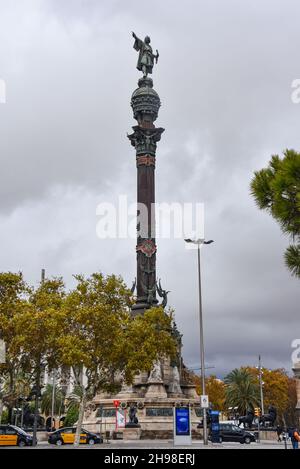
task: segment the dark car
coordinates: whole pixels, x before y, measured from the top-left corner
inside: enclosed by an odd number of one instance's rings
[[[53,444],[57,446],[60,446],[68,444],[74,444],[75,440],[76,432],[76,428],[72,427],[68,427],[66,428],[62,428],[54,432],[49,434],[48,443]],[[103,438],[97,435],[97,434],[89,432],[83,429],[82,428],[80,440],[80,444],[86,444],[92,446],[96,444],[100,444],[103,443]]]
[[[12,425],[0,425],[0,446],[13,446],[24,447],[33,445],[33,437],[27,433],[22,429],[16,426]]]
[[[256,441],[255,435],[251,432],[243,429],[233,424],[225,424],[220,423],[220,432],[219,441],[220,443],[225,442],[238,442],[242,444],[251,444],[251,443]]]

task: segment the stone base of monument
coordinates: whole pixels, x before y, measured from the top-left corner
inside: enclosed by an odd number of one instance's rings
[[[264,429],[260,431],[260,439],[263,440],[271,440],[276,441],[278,440],[278,436],[276,430],[264,430]],[[259,432],[255,432],[256,435]]]
[[[151,400],[156,398],[159,399],[166,399],[168,396],[165,388],[162,382],[156,382],[158,383],[153,383],[149,384],[149,386],[146,392],[145,397],[147,399],[151,399]]]
[[[131,400],[127,400],[121,401],[121,409],[127,407],[126,414],[126,418],[128,422],[129,407],[133,402],[137,409],[137,416],[140,428],[136,429],[119,429],[119,431],[127,433],[126,438],[124,433],[123,438],[130,439],[133,434],[133,438],[150,439],[172,439],[174,426],[173,417],[175,406],[189,406],[191,409],[191,421],[193,438],[199,438],[202,430],[197,428],[201,419],[200,414],[200,399],[190,399],[183,395],[177,398],[156,398],[150,399],[143,397],[136,397]],[[96,433],[100,433],[105,436],[106,431],[113,433],[116,429],[116,410],[114,406],[114,401],[115,397],[112,395],[110,399],[99,399],[97,396],[94,401],[94,408],[92,412],[85,415],[83,427],[92,432]]]
[[[194,385],[181,385],[182,391],[185,397],[187,397],[190,399],[195,400],[199,399],[199,397],[196,390],[196,386]]]
[[[128,440],[126,441],[135,440],[139,440],[141,439],[142,431],[141,427],[133,426],[129,426],[127,425],[125,429],[123,431],[123,440]]]
[[[191,407],[191,424],[193,437],[199,437],[200,432],[197,427],[201,419],[200,400],[194,385],[189,383],[187,379],[181,378],[177,368],[172,367],[169,358],[159,363],[155,364],[151,373],[142,373],[136,377],[132,386],[123,385],[121,390],[117,397],[120,402],[120,409],[124,414],[127,422],[126,429],[117,428],[123,435],[124,439],[172,438],[174,429],[174,407]],[[103,434],[116,431],[116,420],[115,395],[108,396],[98,395],[93,401],[92,411],[86,413],[83,426],[89,431]],[[130,410],[133,406],[136,410],[136,417],[140,426],[136,428],[128,426],[130,419]]]

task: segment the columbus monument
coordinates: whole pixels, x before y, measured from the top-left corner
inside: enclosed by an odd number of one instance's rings
[[[131,102],[134,118],[137,123],[128,137],[136,152],[137,180],[137,200],[138,204],[137,219],[137,268],[136,279],[132,288],[136,299],[132,309],[132,317],[142,314],[151,307],[161,305],[164,309],[167,305],[167,295],[156,275],[156,255],[157,251],[155,229],[155,175],[157,146],[165,129],[155,126],[161,104],[159,96],[153,87],[153,81],[150,77],[159,58],[159,51],[153,52],[150,37],[146,36],[143,41],[133,32],[134,48],[138,53],[137,68],[142,74],[138,82],[138,88],[132,93]],[[127,428],[117,428],[118,432],[126,439],[149,438],[171,438],[173,433],[173,410],[175,406],[191,406],[191,411],[193,434],[199,433],[198,426],[200,415],[200,404],[193,381],[181,358],[182,337],[174,323],[172,333],[178,344],[177,358],[171,360],[167,357],[154,363],[151,373],[142,373],[135,377],[133,385],[128,385],[120,379],[120,391],[118,395],[98,394],[85,414],[85,423],[92,431],[116,430],[116,409],[126,415]]]
[[[138,122],[133,128],[133,133],[127,136],[136,151],[138,220],[137,227],[137,274],[133,292],[136,288],[137,297],[136,303],[133,307],[133,314],[140,314],[151,307],[158,304],[157,293],[162,299],[162,307],[167,306],[167,292],[161,288],[161,283],[156,280],[156,253],[157,249],[155,237],[155,174],[157,145],[165,129],[155,126],[161,104],[159,96],[153,87],[153,81],[149,76],[153,71],[154,63],[158,61],[159,55],[158,50],[154,55],[150,42],[150,37],[146,36],[144,41],[138,38],[135,33],[132,33],[134,38],[134,49],[139,52],[137,68],[143,74],[138,83],[138,89],[133,92],[131,103],[134,119]]]

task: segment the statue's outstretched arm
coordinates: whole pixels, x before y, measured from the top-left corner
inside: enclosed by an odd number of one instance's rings
[[[134,47],[137,51],[141,49],[143,42],[142,40],[138,38],[134,32],[132,32],[133,37],[135,40]]]

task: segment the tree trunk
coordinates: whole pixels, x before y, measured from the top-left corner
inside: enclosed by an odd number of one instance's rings
[[[4,404],[2,400],[0,400],[0,426],[2,421],[2,417],[4,406]]]
[[[39,409],[39,402],[41,386],[41,367],[39,362],[37,369],[36,376],[35,403],[34,419],[33,434],[33,446],[37,446],[37,429],[38,425]]]
[[[80,444],[80,438],[81,434],[84,415],[87,399],[87,397],[86,390],[84,386],[82,386],[82,398],[80,404],[79,413],[76,431],[75,439],[74,443],[74,447],[78,447]]]
[[[9,394],[10,400],[9,398],[8,413],[8,422],[9,424],[13,424],[13,405],[11,399],[14,393],[14,374],[13,369],[11,364],[9,364]]]

